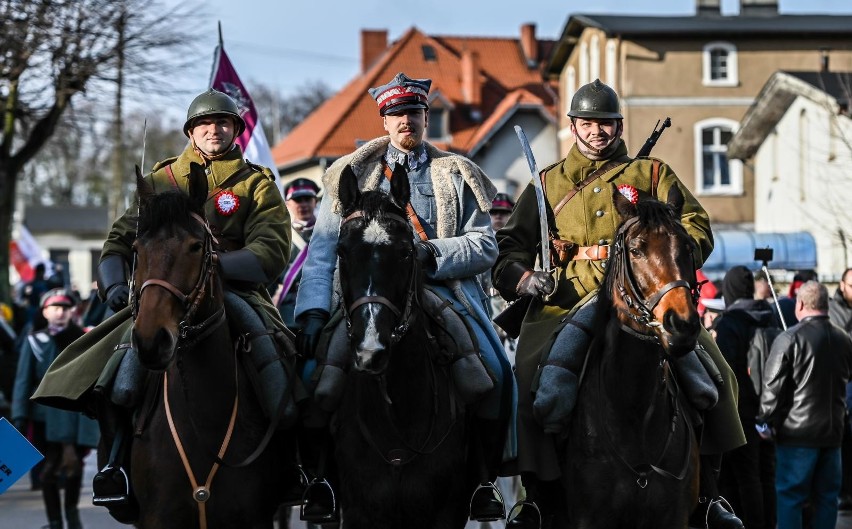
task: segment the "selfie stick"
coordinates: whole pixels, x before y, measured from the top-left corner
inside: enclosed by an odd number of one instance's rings
[[[768,261],[764,259],[762,262],[762,270],[765,276],[770,287],[770,289],[784,332],[788,329],[783,315],[780,306],[771,278],[768,268]]]

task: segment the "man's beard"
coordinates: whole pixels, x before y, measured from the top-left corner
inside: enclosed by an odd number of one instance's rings
[[[405,129],[409,130],[413,133],[412,135],[403,137],[399,142],[401,147],[408,151],[412,150],[420,144],[422,140],[421,134],[418,134],[415,129]]]

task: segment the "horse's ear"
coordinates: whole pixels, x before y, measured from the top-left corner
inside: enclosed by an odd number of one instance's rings
[[[613,202],[616,209],[623,221],[624,220],[637,215],[637,209],[635,204],[621,193],[616,186],[613,191]]]
[[[207,199],[208,187],[207,176],[204,169],[200,164],[191,161],[190,166],[189,189],[189,195],[195,205],[197,205],[199,209],[203,211],[203,206]]]
[[[683,207],[685,201],[684,196],[680,189],[678,185],[673,185],[670,189],[667,198],[667,203],[672,209],[675,213],[678,218],[681,216]]]
[[[339,190],[338,194],[341,204],[344,216],[350,213],[360,203],[361,195],[358,185],[357,177],[349,164],[347,164],[342,171],[339,182]]]
[[[137,164],[135,167],[137,190],[138,197],[140,200],[144,200],[153,195],[154,191],[150,183],[145,180],[140,168]]]
[[[391,196],[397,206],[405,210],[410,200],[410,185],[407,173],[402,165],[398,163],[396,165],[391,178]]]

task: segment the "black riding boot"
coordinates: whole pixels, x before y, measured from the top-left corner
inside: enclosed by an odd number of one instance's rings
[[[471,520],[485,522],[505,519],[505,506],[500,490],[494,485],[502,460],[507,428],[505,422],[498,420],[477,419],[474,420],[471,438],[474,461],[479,461],[479,484],[473,493],[471,499],[469,516]]]
[[[711,529],[744,529],[743,523],[733,512],[727,501],[719,495],[717,483],[721,467],[721,455],[701,455],[700,460],[699,493],[699,503],[690,517],[690,526]]]
[[[299,431],[299,445],[303,463],[309,471],[313,469],[314,478],[310,480],[303,494],[300,515],[302,521],[319,524],[335,523],[339,521],[339,504],[334,490],[329,480],[334,470],[329,468],[328,461],[332,447],[330,435],[325,428],[305,428]]]
[[[510,510],[506,527],[508,529],[547,529],[563,527],[567,521],[563,507],[565,502],[563,489],[560,481],[540,481],[534,473],[524,472],[521,476],[526,495],[524,499],[518,501]]]
[[[93,505],[106,507],[113,518],[124,524],[131,524],[138,520],[139,514],[139,506],[130,489],[130,475],[129,458],[132,435],[132,424],[128,411],[120,409],[108,402],[98,410],[99,421],[102,425],[108,424],[114,436],[109,458],[107,464],[93,477]]]

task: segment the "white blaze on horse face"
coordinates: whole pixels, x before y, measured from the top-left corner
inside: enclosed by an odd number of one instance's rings
[[[369,315],[365,327],[365,332],[363,338],[356,348],[356,352],[358,359],[358,363],[362,366],[369,367],[376,352],[383,350],[384,346],[379,339],[379,334],[377,322],[377,315],[380,307],[374,304],[369,304],[367,307]],[[376,293],[371,283],[366,293],[368,295],[375,295]]]
[[[380,225],[377,220],[372,219],[364,230],[363,237],[364,242],[368,244],[380,245],[381,244],[390,244],[390,237],[386,229]]]

